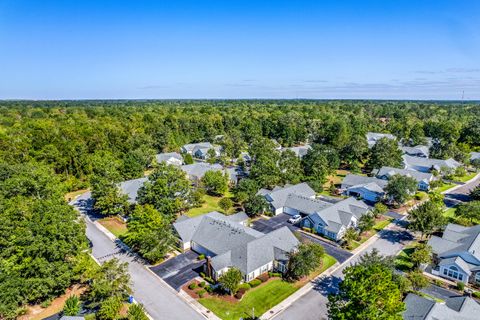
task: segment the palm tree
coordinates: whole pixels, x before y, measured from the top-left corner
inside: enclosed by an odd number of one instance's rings
[[[353,247],[352,246],[353,241],[357,240],[359,235],[358,236],[358,232],[353,228],[348,228],[345,233],[344,237],[343,238],[345,241],[347,247],[349,248]]]

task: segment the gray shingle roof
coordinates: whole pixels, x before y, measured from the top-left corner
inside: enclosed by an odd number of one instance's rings
[[[138,194],[138,191],[148,179],[145,177],[140,178],[126,181],[120,183],[119,186],[121,193],[127,195],[128,197],[128,202],[131,203],[136,203],[136,199]]]
[[[196,179],[200,179],[204,176],[207,171],[218,171],[223,170],[223,167],[219,164],[212,164],[200,162],[196,163],[187,165],[182,165],[181,168],[189,177],[192,177]]]
[[[290,147],[282,148],[282,151],[290,150],[290,151],[294,152],[297,157],[303,158],[308,152],[312,147],[309,145],[306,145],[302,146]]]
[[[267,200],[271,203],[274,208],[279,208],[284,207],[288,197],[290,194],[294,194],[306,197],[315,197],[315,191],[306,183],[302,183],[295,185],[289,185],[282,188],[277,186],[274,190],[270,191],[265,189],[261,189],[257,194],[266,196]]]
[[[428,146],[420,145],[416,145],[418,146],[410,147],[405,147],[407,146],[401,147],[401,149],[402,151],[407,154],[412,156],[416,156],[421,155],[425,157],[428,157],[429,155],[429,148]]]
[[[211,261],[213,267],[217,270],[227,267],[235,266],[239,268],[245,275],[268,263],[276,259],[283,258],[298,245],[298,241],[291,231],[286,227],[265,234],[239,224],[238,221],[243,221],[245,213],[241,213],[231,216],[226,216],[217,212],[213,212],[205,215],[174,223],[174,227],[184,242],[193,241],[215,254]]]
[[[416,157],[407,155],[403,155],[403,160],[405,165],[407,169],[410,167],[414,166],[428,168],[426,169],[434,168],[438,170],[443,167],[447,167],[451,169],[456,169],[461,164],[455,160],[451,158],[446,160],[426,158]]]
[[[318,224],[318,221],[324,221],[327,225],[325,229],[336,233],[340,230],[342,226],[346,227],[351,220],[354,215],[358,219],[363,215],[369,211],[369,207],[365,203],[354,198],[351,197],[331,205],[320,211],[313,213],[308,217]]]
[[[428,182],[432,180],[434,176],[432,175],[434,174],[421,172],[414,170],[402,169],[391,167],[383,167],[377,171],[376,174],[377,177],[387,177],[388,179],[392,177],[393,175],[397,174],[414,178],[417,182],[424,181]]]
[[[432,247],[432,251],[436,254],[443,260],[451,258],[455,258],[461,255],[466,259],[469,256],[473,257],[469,261],[480,261],[480,224],[472,227],[464,227],[453,224],[448,224],[441,238],[434,235],[427,243]],[[462,264],[462,261],[454,261],[463,268],[467,268],[467,270],[472,271],[480,266],[480,264],[472,264],[470,263]],[[448,262],[442,261],[440,263],[446,264]]]
[[[424,297],[411,293],[405,298],[406,310],[403,315],[403,319],[408,320],[474,320],[479,318],[480,306],[474,299],[464,296],[460,296],[450,297],[445,300],[445,303],[440,303]]]
[[[165,162],[173,158],[174,159],[176,159],[182,162],[183,162],[183,158],[182,157],[179,153],[175,152],[172,152],[168,153],[161,153],[156,155],[156,160],[158,163],[163,162]]]
[[[471,152],[470,157],[471,155],[470,159],[471,161],[476,159],[480,159],[480,152]]]
[[[367,132],[366,136],[368,145],[370,148],[374,146],[372,145],[375,145],[377,141],[383,138],[386,138],[392,140],[396,139],[395,135],[382,133],[371,132]]]
[[[327,207],[332,205],[331,203],[315,199],[310,198],[295,194],[289,194],[285,201],[285,206],[299,211],[303,213],[310,214],[323,209]]]
[[[199,149],[204,148],[208,149],[213,148],[213,145],[209,142],[200,142],[198,143],[186,144],[181,148],[186,152],[190,153],[194,152]]]
[[[385,188],[388,183],[387,181],[373,177],[370,177],[352,174],[349,174],[343,179],[341,188],[346,189],[355,186],[362,185],[366,185],[372,183],[374,183],[382,189]]]

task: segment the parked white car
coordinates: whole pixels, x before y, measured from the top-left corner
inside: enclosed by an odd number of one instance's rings
[[[293,216],[289,219],[288,220],[289,223],[294,224],[300,221],[301,220],[301,216],[299,215],[295,215]]]

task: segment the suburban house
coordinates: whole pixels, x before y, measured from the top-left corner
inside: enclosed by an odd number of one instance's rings
[[[201,159],[207,159],[208,157],[208,151],[211,149],[215,150],[216,157],[220,155],[221,147],[212,145],[210,142],[201,142],[199,143],[187,144],[183,146],[182,145],[181,151],[182,153],[186,153],[191,155],[194,157]]]
[[[282,151],[290,150],[290,151],[294,152],[297,157],[302,158],[305,156],[312,147],[309,145],[304,145],[302,146],[298,146],[292,147],[282,148]]]
[[[428,146],[420,145],[416,145],[418,146],[410,147],[404,146],[400,149],[407,155],[417,157],[428,158],[429,156],[429,148]]]
[[[179,237],[180,245],[183,250],[192,250],[207,257],[205,267],[205,273],[216,280],[230,268],[237,267],[242,273],[244,281],[249,281],[266,272],[274,270],[284,273],[287,269],[289,253],[296,249],[299,242],[292,232],[286,226],[266,234],[257,231],[246,226],[247,215],[241,212],[234,215],[226,216],[217,212],[210,213],[192,218],[179,219],[173,226]]]
[[[185,172],[187,176],[192,182],[196,183],[200,181],[203,177],[207,171],[223,171],[223,166],[219,164],[212,164],[200,162],[196,163],[186,165],[182,165],[180,168]]]
[[[384,189],[388,183],[387,181],[373,177],[370,177],[352,174],[348,174],[343,180],[341,185],[341,189],[345,195],[363,199],[370,202],[377,202],[384,198],[385,194]]]
[[[441,172],[445,168],[450,170],[454,170],[462,165],[455,160],[451,158],[446,160],[435,159],[416,157],[415,156],[403,155],[403,160],[405,167],[405,169],[418,171],[428,173],[434,170]]]
[[[390,180],[394,175],[398,175],[407,176],[413,178],[417,181],[418,185],[418,189],[424,191],[428,191],[430,188],[430,184],[435,178],[432,173],[426,173],[418,171],[412,170],[402,169],[391,167],[383,167],[378,170],[373,171],[377,178],[385,180]]]
[[[120,192],[128,196],[128,200],[127,198],[128,203],[132,204],[136,203],[137,195],[138,195],[138,191],[148,179],[148,178],[144,177],[136,179],[130,180],[129,180],[122,182],[119,184]]]
[[[316,233],[320,234],[336,241],[341,240],[347,229],[351,227],[356,228],[359,218],[368,212],[371,209],[363,202],[351,197],[326,207],[313,213],[302,219],[301,224],[302,226],[314,229]]]
[[[271,211],[276,215],[282,213],[286,213],[292,215],[298,214],[298,210],[294,209],[296,202],[300,199],[306,199],[315,200],[315,191],[306,183],[301,183],[296,185],[287,185],[283,187],[276,187],[272,190],[264,189],[260,189],[257,194],[264,196],[267,201],[270,205]]]
[[[471,152],[470,157],[470,161],[477,160],[479,160],[480,162],[480,152]]]
[[[480,315],[480,305],[472,298],[465,296],[459,296],[449,297],[443,302],[438,302],[428,298],[411,293],[409,293],[404,301],[406,308],[403,314],[403,320],[472,320],[479,319]]]
[[[453,281],[459,281],[465,283],[480,284],[480,225],[470,227],[466,227],[454,224],[448,224],[444,232],[442,237],[434,236],[427,242],[432,248],[434,264],[435,266],[432,272],[433,273]]]
[[[383,138],[386,138],[391,140],[395,140],[396,138],[394,135],[390,134],[381,133],[371,132],[367,132],[366,136],[369,149],[370,148],[372,148],[377,142],[379,140]]]
[[[175,152],[172,152],[168,153],[162,153],[158,154],[155,156],[157,163],[161,163],[164,162],[169,165],[172,165],[179,166],[183,165],[183,158],[179,153]]]

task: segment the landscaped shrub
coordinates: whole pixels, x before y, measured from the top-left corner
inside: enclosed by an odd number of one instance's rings
[[[205,259],[205,255],[204,254],[200,254],[198,257],[198,260],[201,260]]]
[[[204,295],[205,295],[206,291],[207,290],[201,289],[203,290],[199,290],[196,292],[201,299]]]
[[[250,289],[251,287],[249,283],[244,283],[240,284],[238,288],[239,290],[242,289],[246,290],[246,291]]]
[[[206,283],[207,282],[203,281],[199,283],[199,287],[204,288],[206,284]]]
[[[457,288],[459,291],[463,291],[465,286],[466,285],[462,282],[457,282]]]
[[[216,283],[215,282],[211,277],[204,277],[204,279],[208,282],[212,284]]]
[[[262,282],[261,280],[257,279],[253,279],[253,280],[249,282],[249,283],[252,288],[257,286],[261,284]]]
[[[214,291],[213,287],[212,287],[208,285],[206,287],[205,285],[204,291],[205,289],[208,293],[212,293]]]
[[[270,276],[266,273],[264,273],[257,277],[261,282],[265,282],[268,281],[269,277]]]
[[[206,276],[204,272],[200,272],[200,276],[203,278],[205,278],[205,276]]]
[[[312,232],[312,229],[307,227],[302,227],[303,230],[307,232],[311,232],[310,233]]]
[[[197,284],[196,283],[192,283],[187,287],[191,290],[192,290],[196,288],[197,286]]]
[[[480,291],[476,291],[478,292],[474,292],[473,295],[472,293],[473,297],[478,298],[480,299]]]
[[[241,299],[247,290],[243,289],[238,289],[237,294],[236,292],[235,296],[237,299]]]
[[[270,272],[269,273],[269,277],[282,277],[282,273]]]

